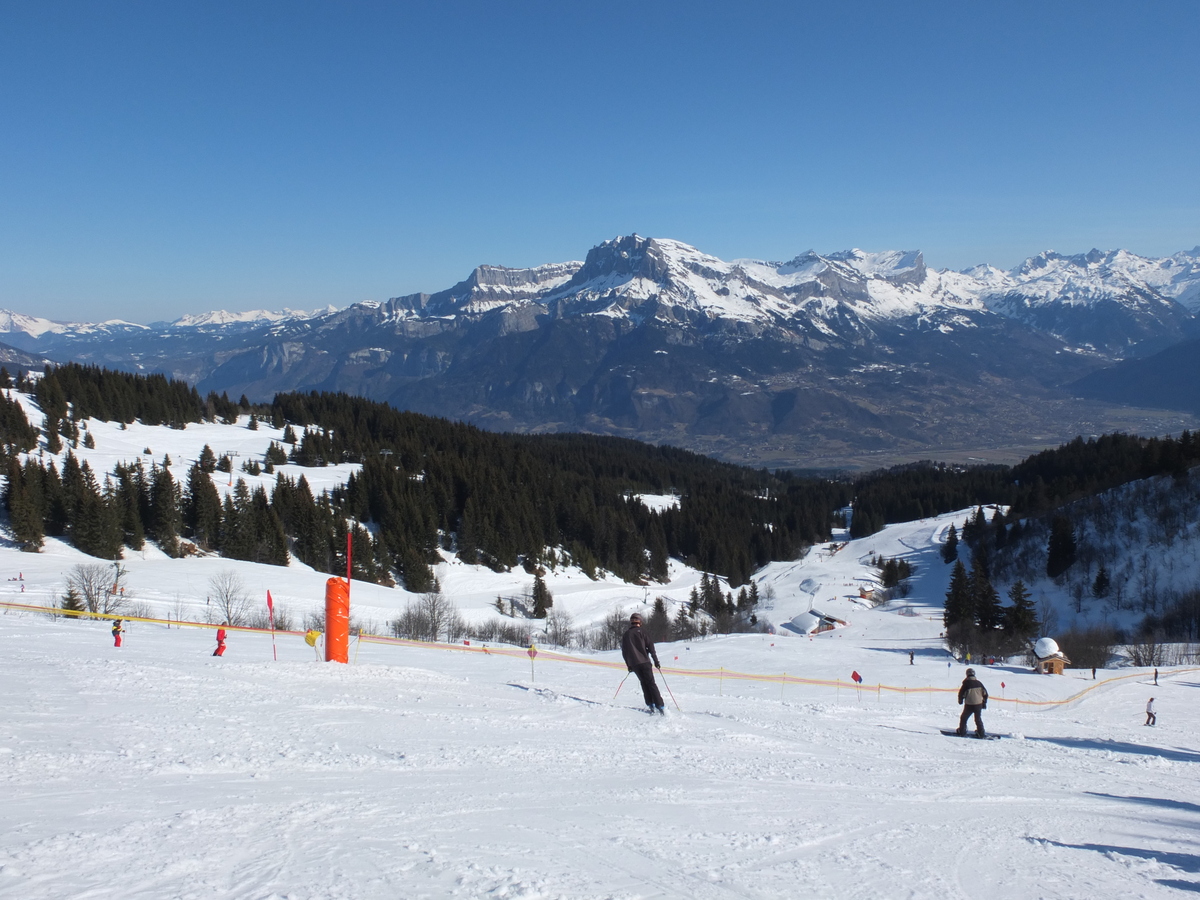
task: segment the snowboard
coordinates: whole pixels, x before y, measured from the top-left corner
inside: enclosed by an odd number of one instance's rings
[[[940,734],[953,737],[961,737],[973,739],[980,739],[972,732],[968,732],[964,735],[960,735],[954,730],[943,729]],[[988,733],[982,740],[998,740],[1009,736],[1002,734]]]

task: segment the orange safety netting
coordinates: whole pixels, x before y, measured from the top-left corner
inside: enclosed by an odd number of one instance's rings
[[[692,669],[662,666],[661,672],[674,676],[747,682],[828,687],[873,693],[879,696],[885,693],[908,695],[957,694],[957,688],[925,686],[914,687],[879,684],[860,684],[840,679],[807,678],[795,675],[746,673],[728,669]],[[0,607],[70,618],[86,618],[171,625],[180,627],[215,628],[223,627],[235,631],[271,634],[272,630],[245,626],[223,626],[218,624],[80,611],[76,612],[31,604],[0,602]],[[512,658],[528,658],[530,649],[506,645],[495,646],[433,642],[360,633],[356,636],[360,642],[424,649],[444,650]],[[1100,687],[1145,676],[1145,672],[1140,671],[1096,681],[1067,698],[1052,700],[1036,700],[989,695],[989,702],[1008,703],[1020,707],[1055,707],[1073,703]],[[626,665],[620,661],[593,659],[537,648],[537,660],[590,666],[624,672]],[[1171,668],[1172,675],[1200,672],[1200,667]],[[279,634],[303,636],[302,631],[275,631]],[[341,579],[331,578],[330,582],[345,582]]]

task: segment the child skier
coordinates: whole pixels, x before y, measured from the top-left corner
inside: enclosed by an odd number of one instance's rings
[[[218,657],[222,657],[226,648],[226,630],[224,626],[217,629],[216,636],[217,645],[212,655]]]
[[[113,623],[111,630],[114,640],[114,646],[118,648],[122,646],[122,635],[124,632],[121,619],[116,619]]]

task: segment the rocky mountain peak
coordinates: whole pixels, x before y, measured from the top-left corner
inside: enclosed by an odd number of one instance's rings
[[[615,276],[622,278],[643,278],[652,282],[664,282],[670,270],[667,242],[632,234],[605,241],[590,250],[583,264],[567,287],[605,279]]]

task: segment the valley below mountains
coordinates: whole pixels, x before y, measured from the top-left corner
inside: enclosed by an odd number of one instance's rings
[[[1200,248],[1155,260],[1122,251],[1096,251],[1072,257],[1046,252],[1007,272],[984,265],[961,272],[928,268],[920,251],[805,253],[787,262],[718,259],[680,242],[632,235],[603,242],[578,261],[520,269],[483,265],[448,290],[307,313],[217,313],[151,325],[116,322],[65,325],[14,313],[0,313],[0,340],[33,358],[90,363],[131,371],[162,372],[210,391],[261,402],[282,391],[330,390],[360,395],[406,409],[512,432],[588,431],[675,445],[735,462],[774,467],[871,467],[920,458],[1009,461],[1072,437],[1121,430],[1160,434],[1197,426],[1196,383],[1185,374],[1163,392],[1122,390],[1122,380],[1095,374],[1164,352],[1200,335]]]

